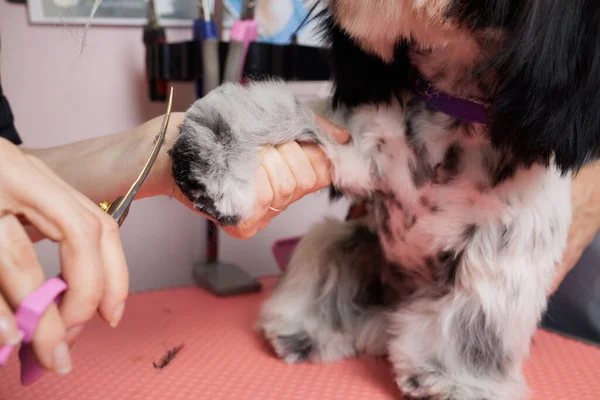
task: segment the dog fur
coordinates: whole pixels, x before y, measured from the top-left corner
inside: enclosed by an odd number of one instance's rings
[[[368,203],[368,215],[353,221],[325,220],[311,229],[301,241],[277,287],[261,309],[258,326],[278,356],[287,362],[326,362],[364,354],[390,357],[401,393],[407,398],[445,400],[513,400],[528,397],[522,369],[534,333],[545,309],[555,270],[565,247],[571,219],[571,178],[583,165],[597,158],[600,147],[600,51],[600,9],[590,0],[331,0],[320,19],[331,50],[331,62],[335,88],[331,100],[301,105],[282,81],[252,82],[246,87],[228,82],[191,105],[171,153],[175,182],[197,207],[225,225],[234,225],[252,214],[259,146],[293,141],[318,143],[332,161],[333,185],[338,193]],[[431,82],[438,90],[490,105],[490,122],[485,125],[459,121],[428,106],[415,95],[412,83],[418,76]],[[317,113],[349,130],[353,140],[340,146],[318,129],[313,115]]]

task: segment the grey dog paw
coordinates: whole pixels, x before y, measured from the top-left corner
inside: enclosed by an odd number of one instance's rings
[[[255,178],[258,167],[258,156],[255,146],[249,146],[240,139],[240,132],[236,132],[236,121],[231,119],[230,112],[223,104],[223,98],[227,97],[226,91],[217,89],[208,96],[198,101],[188,110],[177,139],[169,154],[172,160],[172,173],[175,183],[181,191],[193,204],[197,210],[210,216],[222,226],[235,225],[252,214],[255,197]]]
[[[197,101],[188,109],[178,137],[173,148],[169,151],[173,164],[172,172],[175,182],[184,195],[190,199],[198,210],[212,217],[222,225],[235,225],[252,215],[256,198],[255,183],[260,164],[259,156],[261,147],[267,145],[275,146],[279,144],[295,141],[319,143],[319,131],[312,113],[300,105],[291,91],[283,82],[277,81],[251,82],[248,86],[230,83],[223,84]]]

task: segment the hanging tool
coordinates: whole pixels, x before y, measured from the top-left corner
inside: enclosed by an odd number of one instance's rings
[[[203,0],[204,31],[203,50],[203,82],[204,90],[203,94],[205,95],[224,82],[239,82],[242,78],[248,50],[251,43],[257,40],[258,36],[258,28],[257,23],[254,19],[255,9],[257,4],[256,0],[244,0],[242,4],[242,10],[240,19],[235,21],[231,31],[231,37],[228,48],[222,80],[220,74],[219,42],[215,23],[212,19],[210,8],[207,0]]]
[[[207,228],[206,262],[197,263],[194,270],[197,284],[219,296],[226,296],[259,291],[262,286],[259,281],[255,279],[246,272],[234,264],[226,264],[218,261],[218,226],[208,219]],[[208,0],[202,0],[203,28],[202,56],[203,68],[203,95],[207,94],[221,84],[220,67],[219,40],[216,25],[212,19],[212,10]],[[240,80],[245,60],[245,53],[250,42],[256,38],[251,28],[252,24],[247,24],[245,20],[243,24],[237,24],[236,33],[232,38],[233,42],[230,46],[224,71],[229,71],[229,76],[224,76],[228,81],[235,82]],[[253,16],[254,2],[249,6],[245,0],[243,7],[245,11],[244,16]],[[238,46],[238,41],[244,46]]]
[[[202,83],[203,87],[203,95],[205,95],[217,87],[220,83],[219,41],[216,24],[212,19],[212,10],[209,0],[202,0],[203,30],[202,52],[203,74],[203,79]]]
[[[17,309],[15,315],[16,323],[23,336],[21,347],[19,351],[19,357],[21,364],[21,381],[22,385],[28,385],[36,381],[44,374],[45,370],[38,362],[31,343],[38,324],[48,307],[52,304],[59,304],[63,293],[67,288],[67,283],[59,276],[48,280],[23,300]],[[159,133],[149,158],[140,174],[126,194],[111,202],[105,201],[100,204],[100,208],[112,217],[121,226],[128,214],[130,206],[152,167],[164,142],[171,111],[173,92],[171,87],[167,110]],[[5,364],[15,346],[6,345],[0,348],[0,366]]]
[[[166,101],[167,93],[167,79],[157,77],[160,76],[160,56],[159,58],[160,45],[167,42],[164,28],[159,23],[156,13],[154,0],[146,0],[147,22],[143,30],[143,40],[146,50],[146,66],[147,80],[149,95],[151,101]]]
[[[205,24],[203,0],[197,0],[198,12],[198,18],[194,20],[193,27],[193,40],[199,43],[202,43],[204,39]],[[202,98],[204,91],[203,93],[202,79],[198,78],[195,83],[196,89],[196,98]],[[202,59],[202,52],[200,52],[200,59]]]
[[[224,73],[224,82],[231,82],[240,81],[242,78],[248,49],[251,43],[257,40],[258,36],[258,26],[257,22],[254,18],[257,0],[244,0],[242,4],[242,9],[239,20],[236,20],[231,30],[231,35]]]

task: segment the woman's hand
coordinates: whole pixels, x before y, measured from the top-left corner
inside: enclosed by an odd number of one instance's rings
[[[323,151],[317,145],[305,144],[301,145],[295,142],[291,142],[274,147],[269,146],[262,149],[260,162],[261,166],[257,175],[257,198],[253,216],[247,220],[234,227],[224,227],[225,231],[232,236],[241,239],[246,239],[251,237],[261,230],[268,226],[272,219],[294,202],[309,194],[327,187],[331,184],[330,163]],[[181,113],[172,114],[166,141],[161,159],[157,164],[154,173],[160,175],[161,186],[176,199],[197,213],[192,204],[181,192],[176,186],[173,180],[171,170],[171,162],[166,153],[172,146],[177,135],[177,129],[184,116]],[[350,138],[350,133],[317,116],[317,121],[323,131],[328,133],[339,143],[346,143]]]
[[[33,338],[33,347],[39,361],[47,369],[66,375],[71,369],[70,346],[84,324],[99,310],[100,315],[114,327],[118,324],[123,313],[125,299],[128,292],[128,274],[117,223],[96,205],[62,180],[38,158],[25,153],[8,141],[0,138],[0,345],[19,343],[22,339],[15,322],[14,311],[27,296],[44,282],[45,276],[33,246],[32,237],[45,237],[59,244],[61,263],[61,276],[69,284],[59,307],[52,305],[42,317]]]
[[[569,233],[567,245],[563,258],[563,261],[558,267],[554,283],[552,289],[554,293],[568,273],[573,269],[579,260],[583,252],[590,244],[600,229],[600,161],[580,171],[578,175],[574,178],[572,186],[572,222]]]
[[[295,141],[274,147],[264,147],[261,153],[261,165],[257,177],[257,200],[252,218],[235,227],[226,227],[224,230],[233,237],[243,239],[251,237],[257,232],[267,227],[274,217],[284,210],[291,204],[302,198],[306,195],[328,187],[331,183],[330,168],[330,161],[324,153],[318,146],[310,144],[299,144]],[[341,144],[346,143],[350,138],[349,133],[317,116],[317,121],[322,131],[327,133]]]

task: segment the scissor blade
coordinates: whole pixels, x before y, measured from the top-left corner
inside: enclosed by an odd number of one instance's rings
[[[131,203],[134,199],[139,189],[142,185],[149,173],[155,161],[164,142],[171,112],[173,92],[173,88],[171,87],[166,114],[164,116],[160,131],[156,139],[153,150],[142,171],[125,196],[123,196],[115,207],[110,207],[113,209],[108,213],[116,220],[122,223],[122,217],[125,216],[128,209]]]

